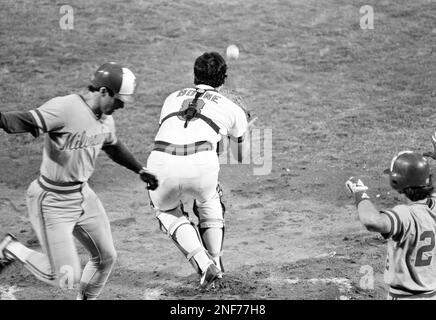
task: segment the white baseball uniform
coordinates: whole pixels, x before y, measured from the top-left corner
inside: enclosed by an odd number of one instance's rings
[[[210,86],[200,85],[196,87],[207,90],[199,99],[199,107],[201,114],[214,121],[219,128],[219,133],[215,132],[209,125],[200,119],[192,119],[185,129],[183,120],[176,116],[169,118],[162,123],[155,138],[155,148],[151,153],[146,166],[156,174],[160,182],[159,188],[150,192],[151,199],[156,209],[165,211],[177,207],[183,195],[188,195],[196,198],[202,210],[202,214],[211,220],[221,220],[221,206],[216,191],[219,168],[219,161],[216,151],[217,144],[223,136],[229,135],[237,138],[243,136],[247,128],[247,120],[245,112],[237,105]],[[160,122],[168,115],[186,108],[196,92],[196,88],[187,88],[174,92],[168,96],[163,105],[160,118]],[[203,147],[205,151],[194,151]]]
[[[208,252],[217,265],[220,258],[224,227],[224,216],[218,189],[219,159],[216,151],[218,143],[223,136],[242,137],[247,129],[247,118],[243,109],[221,94],[211,86],[199,84],[194,88],[187,88],[174,92],[167,97],[163,105],[160,118],[160,127],[155,138],[155,146],[148,159],[147,166],[157,177],[159,181],[159,188],[149,192],[151,202],[156,210],[157,218],[172,237],[189,260],[194,257],[201,270],[201,256],[196,254],[202,250],[198,241],[185,234],[192,234],[193,230],[183,231],[176,236],[175,233],[179,226],[187,223],[180,208],[180,202],[188,198],[195,199],[196,209],[199,219],[198,227],[202,236],[206,229],[214,228],[222,230],[222,236],[218,236],[219,245],[213,245],[214,249],[208,248]],[[196,109],[199,116],[188,121],[176,113],[186,110],[196,95],[200,93],[205,90],[197,100]]]

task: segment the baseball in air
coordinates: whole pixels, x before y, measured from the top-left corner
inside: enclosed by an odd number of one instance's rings
[[[230,45],[227,47],[226,54],[227,58],[230,59],[238,59],[239,55],[239,50],[237,46],[235,45]]]

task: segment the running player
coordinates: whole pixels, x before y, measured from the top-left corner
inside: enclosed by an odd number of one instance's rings
[[[36,137],[43,133],[45,142],[39,177],[31,183],[26,196],[28,210],[33,228],[45,253],[32,250],[26,247],[10,234],[0,243],[0,259],[9,261],[18,260],[39,279],[51,285],[72,289],[75,283],[80,281],[78,299],[96,299],[105,285],[116,259],[116,255],[108,218],[101,202],[87,182],[94,170],[95,162],[100,150],[104,150],[112,160],[138,174],[151,191],[158,187],[157,179],[141,165],[115,134],[114,120],[111,115],[116,110],[124,107],[125,103],[132,102],[136,84],[134,74],[127,68],[115,63],[105,63],[94,73],[89,90],[85,95],[73,94],[52,99],[35,109],[28,112],[0,112],[0,127],[8,133],[18,133],[29,132]],[[75,236],[90,253],[91,257],[82,272],[79,258],[74,241]]]

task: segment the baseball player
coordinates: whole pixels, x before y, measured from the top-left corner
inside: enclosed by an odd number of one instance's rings
[[[28,210],[32,226],[45,253],[32,250],[24,246],[11,234],[7,235],[0,244],[0,257],[4,262],[17,260],[39,279],[51,285],[72,289],[74,284],[80,281],[78,299],[96,299],[106,282],[116,259],[116,255],[108,218],[101,202],[87,182],[94,170],[95,162],[100,150],[104,150],[112,160],[138,174],[150,190],[157,188],[158,184],[157,179],[144,168],[117,137],[112,113],[132,101],[135,89],[135,77],[131,70],[116,63],[104,63],[94,74],[86,95],[73,94],[52,99],[35,109],[27,112],[0,112],[0,127],[8,133],[19,133],[28,132],[37,137],[44,133],[44,145],[42,162],[39,177],[30,184],[26,196]],[[74,237],[78,239],[89,252],[91,256],[82,273],[79,257],[74,242]]]
[[[359,180],[351,178],[346,183],[348,191],[354,194],[359,217],[361,221],[369,231],[378,232],[388,241],[387,259],[384,280],[389,286],[388,299],[394,300],[403,299],[429,299],[436,300],[436,263],[435,258],[436,208],[436,196],[433,192],[433,186],[428,161],[421,154],[410,151],[399,152],[393,159],[390,168],[384,171],[389,175],[391,187],[405,196],[407,204],[401,204],[387,210],[379,211],[375,208],[366,192],[368,188]]]
[[[173,92],[166,98],[161,111],[159,129],[155,138],[154,147],[148,159],[147,166],[159,179],[160,188],[149,192],[151,203],[161,228],[172,240],[200,275],[200,288],[207,288],[218,278],[222,277],[223,268],[221,258],[224,235],[224,206],[221,200],[222,191],[218,184],[219,161],[216,149],[220,139],[229,137],[234,142],[231,149],[241,162],[248,149],[244,137],[253,122],[248,123],[247,114],[245,110],[220,93],[220,87],[225,83],[227,67],[225,61],[221,55],[215,52],[207,52],[197,58],[194,65],[194,86]],[[195,200],[193,211],[198,217],[198,227],[191,223],[183,209],[182,201],[188,197]]]

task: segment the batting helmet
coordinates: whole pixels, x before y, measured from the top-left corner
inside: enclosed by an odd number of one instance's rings
[[[91,79],[91,85],[97,88],[104,87],[109,89],[121,100],[125,102],[132,102],[135,89],[136,85],[136,78],[132,71],[114,62],[110,62],[104,64],[98,68],[94,74]]]
[[[421,154],[411,151],[400,151],[392,160],[390,168],[385,170],[384,173],[389,174],[390,178],[390,184],[392,188],[398,191],[401,191],[408,187],[426,187],[431,185],[431,176],[429,162]]]

